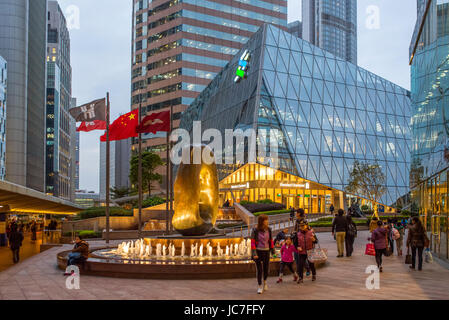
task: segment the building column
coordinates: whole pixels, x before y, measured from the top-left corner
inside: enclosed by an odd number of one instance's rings
[[[6,228],[6,213],[0,213],[0,247],[3,247],[8,245],[7,241]]]

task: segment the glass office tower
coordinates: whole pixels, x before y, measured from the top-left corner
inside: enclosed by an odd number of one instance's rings
[[[449,208],[448,199],[449,149],[449,1],[421,0],[418,3],[418,17],[410,47],[412,106],[412,129],[413,135],[412,146],[411,181],[413,205],[427,227],[431,240],[432,248],[440,258],[449,259],[448,244],[448,232]]]
[[[163,0],[151,1],[145,0],[133,0],[132,63],[132,109],[138,108],[141,101],[145,112],[167,109],[173,105],[174,128],[178,127],[181,114],[218,73],[258,29],[263,23],[267,22],[287,29],[287,0]],[[144,149],[158,153],[164,160],[166,156],[166,134],[144,135]],[[159,173],[165,176],[165,169],[161,167]],[[132,145],[136,148],[136,140]]]
[[[71,127],[75,126],[73,119],[69,113],[69,109],[71,108],[72,74],[70,59],[70,37],[65,17],[57,1],[48,1],[47,23],[48,29],[47,52],[47,89],[46,122],[46,169],[45,190],[46,194],[61,198],[67,200],[73,200],[75,191],[72,184],[73,175],[72,168],[72,152]]]
[[[357,0],[302,0],[302,9],[303,39],[319,47],[332,53],[337,56],[353,63],[357,65]]]
[[[264,25],[197,98],[183,114],[180,127],[192,132],[192,122],[200,119],[203,131],[210,128],[217,128],[225,137],[225,129],[265,129],[269,140],[275,137],[278,144],[278,166],[274,168],[269,163],[276,163],[268,152],[265,158],[258,157],[254,167],[248,164],[246,155],[244,163],[220,166],[220,186],[223,193],[232,191],[236,199],[258,200],[267,198],[288,205],[293,204],[304,205],[307,197],[308,211],[314,213],[314,206],[324,213],[331,202],[338,208],[344,208],[343,192],[347,184],[355,160],[379,164],[386,178],[386,192],[379,202],[387,207],[393,205],[397,199],[409,192],[410,126],[410,99],[408,91],[380,77],[271,25]],[[243,51],[248,49],[249,61],[246,77],[235,83],[236,71]],[[268,133],[273,128],[274,134]]]
[[[45,116],[46,94],[46,59],[47,21],[47,0],[0,0],[0,19],[2,31],[0,35],[0,54],[8,63],[8,91],[7,102],[8,108],[6,126],[7,124],[6,161],[6,180],[41,192],[45,191]]]

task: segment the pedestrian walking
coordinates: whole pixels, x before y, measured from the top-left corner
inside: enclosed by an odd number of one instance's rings
[[[389,249],[392,255],[393,254],[394,254],[395,235],[395,230],[398,231],[394,228],[394,224],[393,220],[389,219],[388,222],[388,233]]]
[[[277,282],[277,283],[281,283],[283,280],[284,271],[286,267],[288,268],[293,275],[293,281],[297,282],[298,278],[298,274],[293,270],[293,263],[294,259],[293,256],[296,251],[297,253],[297,248],[293,245],[292,240],[290,236],[286,236],[285,242],[281,249],[280,254],[281,252],[281,261],[280,265],[279,278]]]
[[[378,226],[377,222],[379,221],[379,220],[376,216],[372,218],[369,225],[369,232],[371,233],[375,231],[373,230],[376,230]]]
[[[304,222],[305,220],[305,213],[304,209],[300,208],[299,208],[296,213],[296,217],[295,228],[294,228],[296,233],[297,232],[300,230],[300,224]]]
[[[293,222],[295,217],[295,209],[292,207],[290,207],[290,221]]]
[[[413,217],[411,223],[409,227],[409,231],[407,241],[407,247],[412,249],[412,264],[409,269],[415,270],[416,266],[416,255],[418,255],[418,270],[422,272],[423,260],[423,252],[425,247],[429,247],[429,240],[427,236],[426,232],[421,222],[418,217]]]
[[[300,231],[296,232],[293,241],[295,248],[296,246],[298,258],[297,263],[297,271],[299,278],[297,282],[298,284],[303,283],[304,269],[307,261],[312,272],[312,281],[316,281],[316,269],[314,263],[308,261],[308,252],[313,249],[315,244],[317,241],[316,237],[313,231],[309,229],[308,223],[300,223]]]
[[[288,228],[285,228],[279,232],[276,236],[274,242],[275,246],[282,246],[288,234]]]
[[[343,257],[344,255],[345,240],[348,226],[347,221],[347,220],[344,216],[344,211],[343,209],[339,209],[336,217],[334,218],[332,226],[332,236],[334,236],[337,242],[338,253],[337,258]]]
[[[335,209],[332,203],[329,208],[330,214],[333,215],[334,215],[334,211]]]
[[[37,239],[37,225],[36,221],[33,221],[31,227],[31,231],[32,235],[31,238],[32,241],[36,241]]]
[[[355,239],[357,236],[357,228],[355,223],[353,220],[351,215],[347,215],[347,232],[345,238],[346,257],[351,257],[354,250],[353,247]]]
[[[395,238],[397,250],[398,257],[403,255],[403,247],[404,231],[404,227],[401,222],[397,222],[395,228],[397,231],[397,235],[395,232]]]
[[[8,238],[11,251],[12,251],[13,261],[14,264],[18,263],[20,259],[20,248],[22,244],[24,237],[22,233],[18,231],[18,227],[15,223],[14,225],[12,225],[11,231]]]
[[[370,239],[374,244],[376,261],[379,271],[380,272],[384,271],[383,270],[382,265],[382,256],[387,254],[386,253],[387,243],[387,238],[386,238],[388,230],[385,228],[382,221],[377,221],[377,226],[378,226],[373,232]]]
[[[258,222],[257,227],[252,230],[251,237],[251,241],[252,257],[255,262],[256,266],[256,271],[258,284],[258,288],[257,293],[261,294],[269,289],[266,281],[268,277],[269,272],[269,268],[270,254],[274,255],[274,242],[272,238],[272,231],[269,225],[268,216],[263,214],[258,217]],[[263,279],[263,286],[262,283],[262,277]]]

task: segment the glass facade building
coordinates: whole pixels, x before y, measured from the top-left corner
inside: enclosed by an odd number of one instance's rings
[[[337,208],[343,206],[342,194],[348,184],[354,161],[366,162],[379,164],[386,178],[386,191],[379,203],[388,206],[393,205],[397,199],[409,192],[410,126],[410,99],[408,91],[382,78],[269,24],[263,26],[197,98],[183,114],[180,127],[192,132],[195,119],[201,121],[201,131],[211,128],[218,129],[224,137],[226,129],[244,129],[266,130],[268,141],[273,138],[278,145],[278,165],[272,175],[282,177],[270,186],[275,191],[262,190],[262,195],[282,202],[284,192],[275,189],[291,189],[286,195],[321,196],[325,206],[327,197]],[[235,83],[235,75],[243,50],[248,50],[250,60],[246,78]],[[231,188],[225,179],[248,162],[243,163],[219,166],[221,183]],[[268,167],[275,162],[268,153],[265,158],[258,157],[256,163]],[[252,186],[236,181],[235,189],[248,189]],[[251,182],[251,170],[243,182]],[[269,170],[259,166],[256,171]]]
[[[5,164],[6,150],[6,123],[7,105],[6,103],[7,99],[6,94],[7,96],[7,61],[0,56],[0,180],[5,180],[6,168]]]
[[[3,32],[0,33],[0,54],[8,63],[8,89],[7,102],[8,108],[6,126],[7,137],[6,142],[6,180],[13,183],[43,192],[45,188],[45,119],[46,97],[46,52],[47,30],[47,0],[0,0],[0,19]]]
[[[72,162],[72,158],[73,154],[72,150],[74,142],[71,138],[72,133],[71,129],[75,124],[73,119],[69,113],[72,101],[71,102],[72,71],[70,61],[70,37],[65,17],[57,1],[49,1],[47,19],[48,30],[47,53],[47,93],[46,116],[46,147],[45,188],[46,194],[61,198],[67,200],[74,200],[75,187],[72,182],[73,177]]]
[[[357,0],[302,0],[303,39],[337,56],[353,63],[357,65]]]
[[[437,0],[419,0],[418,5],[418,17],[410,47],[412,107],[412,130],[413,134],[412,143],[411,170],[410,174],[413,204],[430,234],[432,248],[440,258],[448,259],[448,221],[449,217],[448,198],[449,142],[449,1]]]
[[[287,29],[287,0],[281,0],[145,0],[133,0],[132,63],[132,109],[138,108],[141,101],[144,112],[166,109],[173,105],[173,120],[174,128],[178,127],[181,114],[218,73],[258,29],[263,24],[267,22]],[[148,134],[144,136],[143,148],[150,150],[164,150],[166,137]],[[161,167],[158,172],[165,177],[165,168]],[[166,152],[160,152],[161,158],[166,159]],[[133,147],[138,144],[134,140]]]

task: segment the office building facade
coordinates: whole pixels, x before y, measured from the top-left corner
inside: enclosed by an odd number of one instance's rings
[[[302,22],[300,21],[295,21],[288,24],[288,32],[292,34],[293,36],[297,37],[302,38]]]
[[[211,128],[218,129],[224,138],[226,129],[252,129],[266,133],[259,136],[259,140],[266,140],[266,145],[277,143],[277,154],[275,158],[269,151],[265,156],[258,155],[256,161],[248,162],[247,148],[244,162],[218,166],[222,200],[228,199],[253,201],[268,199],[290,206],[303,207],[309,213],[327,213],[332,202],[335,208],[344,208],[347,200],[344,194],[355,161],[378,164],[386,178],[385,185],[386,191],[379,202],[388,213],[397,199],[409,192],[410,126],[410,99],[408,91],[380,77],[271,25],[264,25],[197,98],[183,114],[180,127],[192,132],[193,121],[200,120],[202,132]],[[248,59],[247,76],[235,82],[237,68],[242,54],[246,50]],[[363,203],[367,202],[362,195],[355,194]]]
[[[302,11],[303,39],[337,56],[354,64],[357,64],[357,0],[302,0]]]
[[[47,21],[48,31],[47,54],[47,94],[46,117],[46,173],[45,186],[46,194],[69,200],[74,200],[74,187],[72,184],[73,175],[72,168],[72,153],[71,128],[75,125],[74,121],[69,112],[72,103],[71,90],[72,72],[70,62],[70,37],[65,18],[63,13],[57,1],[49,1],[48,6]]]
[[[0,180],[5,180],[6,170],[5,157],[6,159],[6,129],[7,99],[7,61],[0,56]]]
[[[80,189],[80,173],[79,169],[80,163],[80,132],[76,131],[76,123],[74,119],[72,117],[73,121],[71,128],[71,142],[73,155],[72,158],[73,185],[75,191]],[[77,99],[72,97],[71,108],[76,107],[77,105]]]
[[[174,127],[178,127],[181,114],[236,53],[249,38],[263,23],[268,22],[286,29],[287,25],[287,0],[226,0],[160,0],[154,1],[134,0],[133,11],[132,56],[132,109],[138,108],[141,101],[144,113],[159,110],[163,110],[173,106]],[[166,157],[166,135],[146,135],[143,147],[147,150],[157,152],[164,160]],[[165,170],[162,166],[159,173],[165,176]],[[132,145],[136,147],[136,140]]]
[[[418,213],[430,236],[432,249],[441,259],[449,259],[448,238],[449,206],[448,202],[449,160],[449,49],[449,1],[442,1],[420,0],[418,4],[418,17],[410,47],[412,107],[412,131],[413,135],[410,178],[411,182],[413,207]]]
[[[111,141],[110,144],[110,188],[129,188],[130,186],[129,178],[131,143],[131,139],[123,139],[125,140]],[[104,201],[106,198],[106,142],[100,142],[100,200]]]
[[[8,31],[0,34],[0,54],[8,63],[8,89],[7,102],[8,108],[6,126],[6,180],[24,186],[43,192],[45,188],[45,117],[46,95],[46,51],[47,29],[47,0],[0,0],[0,28]]]

